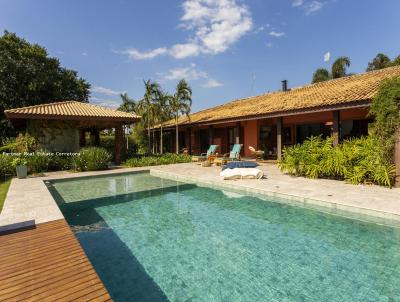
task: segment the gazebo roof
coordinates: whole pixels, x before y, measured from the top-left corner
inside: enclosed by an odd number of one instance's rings
[[[104,122],[113,122],[132,123],[140,119],[138,115],[110,109],[91,104],[74,101],[65,101],[63,102],[58,102],[18,108],[7,110],[5,110],[6,117],[12,121],[16,119],[37,119],[60,120],[88,121],[95,122],[93,121]]]

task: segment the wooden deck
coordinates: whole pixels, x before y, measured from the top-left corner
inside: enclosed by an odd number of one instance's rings
[[[77,240],[64,219],[46,223],[38,224],[36,228],[0,236],[0,301],[112,301],[108,293]]]

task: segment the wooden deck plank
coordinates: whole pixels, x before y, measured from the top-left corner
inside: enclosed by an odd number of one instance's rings
[[[52,301],[56,300],[71,301],[87,301],[92,300],[111,301],[111,298],[80,245],[64,219],[41,224],[32,229],[0,236],[0,301]]]

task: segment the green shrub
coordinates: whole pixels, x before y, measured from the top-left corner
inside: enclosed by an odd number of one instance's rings
[[[280,169],[291,175],[302,176],[310,178],[326,178],[341,179],[354,184],[369,182],[391,187],[394,181],[395,169],[394,165],[386,160],[381,151],[379,141],[370,135],[369,137],[347,140],[337,146],[333,147],[331,137],[324,139],[320,137],[312,137],[308,139],[301,145],[297,145],[286,148],[284,150],[282,159],[278,162]]]
[[[162,165],[191,162],[191,156],[186,154],[180,154],[166,153],[168,154],[158,155],[153,155],[147,156],[135,157],[128,159],[125,163],[126,166],[131,167],[140,167],[149,166]]]
[[[94,147],[87,148],[81,149],[80,153],[74,157],[73,163],[76,170],[79,171],[88,171],[103,170],[108,168],[108,164],[111,159],[111,155],[104,148]]]
[[[48,167],[48,171],[56,171],[71,170],[73,167],[74,158],[70,156],[53,155],[49,158]]]
[[[15,175],[15,169],[13,165],[13,160],[14,158],[12,156],[3,154],[0,154],[0,177],[3,177],[9,175]]]
[[[49,161],[50,163],[50,158],[48,154],[47,154],[43,151],[38,151],[40,152],[35,152],[32,154],[26,157],[27,164],[29,172],[35,174],[46,172],[48,171]]]

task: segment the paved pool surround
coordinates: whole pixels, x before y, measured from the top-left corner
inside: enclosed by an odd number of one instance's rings
[[[308,206],[337,214],[364,215],[379,223],[384,220],[393,225],[400,225],[400,188],[390,189],[372,185],[351,185],[341,181],[321,179],[309,179],[298,177],[292,177],[281,173],[275,164],[262,164],[259,168],[263,170],[266,177],[260,180],[223,180],[219,175],[220,167],[203,167],[195,163],[160,166],[137,168],[125,168],[103,171],[75,173],[61,172],[48,173],[43,177],[35,177],[24,179],[13,179],[10,186],[0,218],[0,232],[11,229],[60,219],[64,218],[56,203],[47,188],[45,182],[50,180],[114,174],[150,170],[151,175],[209,186],[239,191],[251,195],[261,195],[281,197],[296,205]]]

